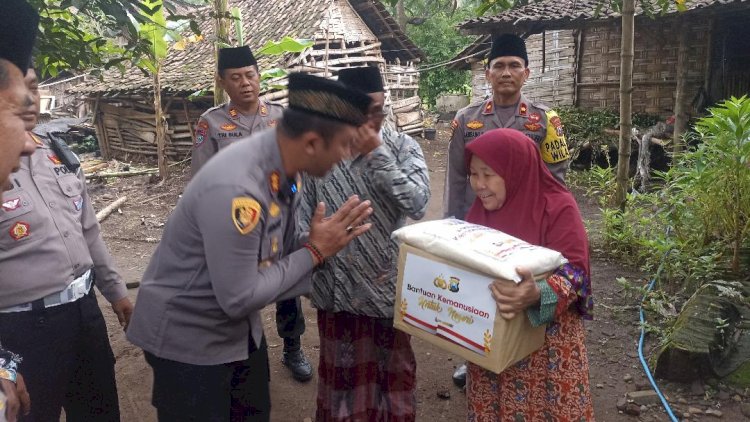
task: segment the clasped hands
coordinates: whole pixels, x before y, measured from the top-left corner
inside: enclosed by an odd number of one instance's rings
[[[336,212],[329,217],[325,217],[326,205],[322,202],[318,203],[310,224],[309,242],[315,246],[326,259],[333,256],[346,246],[350,241],[369,230],[373,224],[364,222],[373,212],[370,200],[361,201],[357,195],[352,195]]]

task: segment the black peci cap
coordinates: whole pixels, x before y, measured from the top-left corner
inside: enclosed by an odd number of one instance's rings
[[[385,92],[380,71],[377,67],[369,66],[364,67],[356,67],[343,69],[338,72],[338,81],[351,88],[357,89],[365,93]]]
[[[367,112],[372,100],[364,93],[358,90],[350,88],[339,82],[303,73],[297,72],[289,75],[288,93],[289,108],[356,126],[364,124],[367,120]]]
[[[522,58],[524,61],[526,66],[528,67],[528,57],[525,42],[523,39],[513,34],[505,33],[494,38],[489,56],[488,57],[488,62],[490,62],[497,57],[508,56],[514,56]]]
[[[3,21],[0,25],[0,59],[8,60],[18,67],[25,76],[31,62],[32,52],[38,30],[39,16],[37,12],[24,0],[3,0]]]
[[[241,68],[249,66],[257,65],[257,62],[249,46],[243,46],[239,47],[221,48],[218,53],[218,64],[217,66],[219,73],[226,69],[235,68]]]

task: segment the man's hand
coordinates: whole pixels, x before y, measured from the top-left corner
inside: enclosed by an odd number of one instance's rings
[[[522,277],[522,281],[518,283],[508,280],[495,280],[490,286],[493,298],[496,301],[498,309],[502,317],[509,320],[516,316],[519,313],[524,311],[529,307],[540,301],[541,296],[541,292],[534,279],[533,274],[529,270],[520,267],[515,270]]]
[[[319,203],[312,218],[310,227],[309,242],[316,246],[325,259],[333,256],[346,246],[353,239],[370,229],[371,223],[363,224],[372,212],[370,201],[361,202],[357,196],[353,195],[331,216],[325,219],[325,203]]]
[[[30,412],[30,398],[22,376],[19,372],[17,375],[16,383],[5,379],[0,380],[0,385],[7,399],[6,403],[5,416],[8,422],[17,422],[19,413],[26,415]]]
[[[123,329],[126,330],[129,324],[134,308],[128,297],[125,297],[112,303],[112,308],[114,312],[117,316],[119,322]]]
[[[357,131],[357,135],[354,144],[354,153],[359,154],[363,156],[368,154],[382,144],[382,140],[380,139],[379,132],[375,130],[370,121],[359,127]]]

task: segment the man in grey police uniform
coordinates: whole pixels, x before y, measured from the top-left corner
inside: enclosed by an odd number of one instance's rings
[[[29,157],[22,160],[20,169],[11,175],[10,184],[4,193],[0,218],[0,285],[3,293],[0,297],[0,335],[5,346],[23,356],[22,369],[33,404],[29,418],[32,422],[58,420],[63,407],[68,420],[120,421],[119,406],[114,373],[115,358],[110,346],[105,322],[92,287],[96,285],[112,306],[122,326],[126,327],[132,311],[126,288],[115,268],[100,233],[100,228],[86,189],[85,178],[77,159],[61,140],[56,146],[47,136],[29,134],[36,143],[36,151]],[[25,115],[28,131],[35,126],[39,111],[39,94],[34,70],[29,68],[26,79],[31,89],[33,100]]]
[[[452,123],[452,131],[448,154],[443,210],[444,217],[464,218],[475,197],[474,193],[470,187],[465,160],[465,146],[486,131],[499,128],[512,128],[522,132],[538,144],[542,158],[554,176],[563,184],[570,156],[563,130],[563,125],[557,113],[546,106],[532,101],[520,92],[529,75],[528,57],[524,40],[514,34],[504,34],[494,38],[488,58],[488,66],[485,72],[486,80],[492,87],[492,98],[474,103],[458,111]],[[457,386],[464,387],[466,380],[466,365],[460,365],[454,373],[453,379]]]
[[[18,168],[20,156],[32,154],[36,146],[32,139],[26,135],[24,118],[25,105],[33,101],[23,78],[31,59],[32,48],[36,37],[39,17],[37,13],[25,0],[9,0],[4,3],[2,22],[0,26],[0,152],[0,203],[10,173]],[[22,357],[0,345],[0,420],[4,418],[10,422],[17,422],[19,415],[28,414],[30,407],[30,399],[22,374],[17,370]]]
[[[234,142],[266,129],[275,127],[282,115],[283,109],[280,105],[262,100],[258,97],[260,77],[256,59],[248,46],[219,49],[216,79],[230,98],[229,102],[210,109],[203,114],[198,121],[191,163],[193,176],[220,150]],[[301,346],[301,337],[305,330],[305,322],[300,299],[293,298],[276,303],[276,318],[277,332],[284,342],[282,362],[291,371],[293,378],[299,381],[309,381],[313,376],[312,367],[308,361]]]
[[[218,53],[217,73],[216,77],[219,84],[229,97],[230,101],[207,110],[198,120],[191,162],[191,169],[193,176],[219,151],[233,142],[268,128],[275,127],[282,114],[283,108],[280,104],[264,101],[259,98],[260,82],[260,75],[257,62],[249,46],[221,48]]]
[[[538,144],[543,159],[554,176],[563,184],[570,156],[564,135],[562,122],[556,112],[544,105],[532,101],[524,95],[521,90],[530,73],[525,43],[520,37],[510,34],[503,34],[494,39],[488,58],[488,67],[485,72],[487,82],[491,84],[493,94],[492,98],[472,104],[458,111],[452,123],[452,133],[449,147],[444,198],[444,216],[463,219],[474,200],[475,196],[469,185],[464,152],[465,145],[489,130],[500,128],[512,128],[522,132]]]
[[[268,357],[260,313],[267,304],[309,293],[311,270],[371,227],[362,223],[372,212],[369,202],[353,197],[329,218],[324,219],[325,205],[318,204],[307,241],[302,248],[294,235],[294,211],[299,200],[297,178],[302,172],[321,178],[339,161],[351,155],[352,141],[363,123],[371,100],[367,95],[348,89],[338,82],[294,72],[289,78],[289,106],[275,130],[264,131],[234,144],[217,154],[190,182],[167,224],[161,241],[144,275],[128,335],[129,340],[143,349],[154,374],[153,403],[162,421],[216,421],[269,420],[270,409]]]

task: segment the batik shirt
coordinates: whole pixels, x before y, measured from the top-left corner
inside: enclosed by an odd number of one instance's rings
[[[358,195],[361,200],[371,200],[373,212],[368,221],[374,224],[370,230],[357,238],[313,273],[313,288],[311,299],[315,308],[336,312],[341,311],[380,318],[392,318],[397,274],[398,245],[391,237],[391,233],[405,224],[406,218],[421,219],[424,215],[430,195],[428,171],[420,145],[413,138],[384,127],[380,134],[383,144],[365,156],[341,163],[322,179],[305,178],[303,186],[303,198],[299,218],[298,230],[308,232],[310,219],[318,202],[325,202],[327,214],[331,215],[352,195]]]

